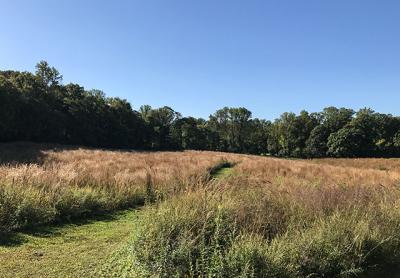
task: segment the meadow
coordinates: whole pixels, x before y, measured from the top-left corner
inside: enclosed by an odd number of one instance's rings
[[[206,152],[156,152],[152,153],[144,152],[109,151],[84,149],[66,149],[54,147],[44,147],[33,144],[9,145],[5,144],[1,149],[3,163],[0,167],[0,198],[1,202],[0,217],[0,231],[5,232],[60,221],[84,217],[91,214],[108,212],[138,206],[200,186],[209,178],[210,171],[224,161],[225,155]],[[13,160],[14,155],[18,158]]]
[[[43,227],[48,227],[90,218],[94,215],[111,215],[122,210],[136,211],[132,226],[123,226],[131,231],[127,239],[105,259],[105,253],[91,254],[91,260],[102,260],[95,272],[82,272],[91,277],[351,277],[395,277],[400,261],[400,159],[333,159],[291,160],[268,157],[205,151],[163,152],[131,152],[20,143],[0,145],[0,234],[4,239],[0,248],[0,258],[14,258],[18,262],[20,249],[8,246],[6,240],[12,235]],[[26,272],[16,277],[43,277],[30,268],[29,276]],[[60,270],[63,263],[51,259],[49,267]],[[6,277],[12,277],[9,268],[2,264],[0,271]],[[53,248],[63,250],[65,242],[61,239]],[[105,229],[111,225],[98,225],[94,229]],[[82,258],[80,269],[90,262]],[[101,242],[106,249],[105,241],[116,242],[108,237]],[[89,253],[89,248],[76,250]],[[97,247],[102,244],[98,240],[94,240]]]

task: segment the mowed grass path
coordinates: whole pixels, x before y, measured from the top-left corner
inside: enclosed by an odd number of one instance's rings
[[[125,256],[123,249],[134,233],[136,221],[140,214],[137,209],[111,214],[107,216],[98,217],[79,223],[41,227],[32,231],[15,233],[9,238],[0,238],[0,278],[6,278],[27,277],[31,278],[42,277],[106,277],[113,276],[113,267],[119,267],[118,256]],[[219,169],[212,174],[212,180],[220,180],[226,178],[234,172],[230,164]]]
[[[103,266],[109,260],[110,256],[120,248],[126,244],[134,230],[134,225],[136,217],[136,210],[122,212],[116,213],[111,216],[89,220],[84,223],[68,224],[60,226],[40,228],[34,231],[23,233],[16,233],[10,238],[0,242],[0,277],[82,277],[99,277],[99,273]]]
[[[227,163],[218,169],[214,171],[211,175],[212,175],[212,180],[221,180],[228,177],[229,176],[233,174],[234,168],[234,164],[232,164],[228,162],[229,163]]]

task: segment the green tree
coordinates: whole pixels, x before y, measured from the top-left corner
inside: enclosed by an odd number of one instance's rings
[[[249,132],[246,137],[246,148],[247,152],[254,154],[266,154],[268,151],[268,141],[270,132],[271,122],[255,118],[250,123],[250,127]]]
[[[59,85],[62,80],[62,76],[56,68],[52,67],[50,67],[48,63],[45,61],[40,61],[36,66],[36,71],[35,73],[38,78],[43,85],[43,86],[47,87],[51,87],[57,85]]]
[[[354,113],[353,109],[341,108],[339,109],[335,107],[327,107],[321,112],[320,117],[322,124],[328,129],[330,133],[333,133],[344,127],[346,125],[352,120]]]
[[[152,141],[151,147],[155,149],[162,149],[179,148],[178,142],[174,142],[171,132],[171,128],[176,120],[181,119],[181,114],[175,111],[171,108],[167,106],[163,107],[159,108],[148,111],[148,115],[146,115],[148,124],[151,128],[152,136],[151,135]]]
[[[202,119],[198,119],[191,117],[181,118],[175,121],[174,125],[172,127],[171,132],[175,142],[183,149],[202,150],[207,149],[207,135],[205,123],[207,123]]]
[[[322,125],[317,125],[311,132],[309,137],[306,142],[306,155],[309,157],[323,157],[327,155],[328,148],[327,143],[330,134],[328,129],[326,126]]]
[[[251,127],[250,122],[251,116],[251,112],[245,108],[242,107],[238,108],[234,108],[224,107],[223,109],[217,110],[214,114],[210,116],[209,123],[210,121],[210,127],[218,133],[220,141],[220,150],[236,152],[246,152],[245,139]]]
[[[353,110],[344,108],[328,107],[319,113],[309,113],[303,110],[297,115],[293,113],[285,113],[272,123],[261,119],[252,119],[252,113],[244,107],[234,108],[224,107],[210,116],[208,121],[191,117],[182,118],[180,114],[167,106],[155,109],[148,105],[141,106],[136,112],[127,101],[119,98],[109,98],[100,90],[86,90],[77,84],[62,85],[62,75],[45,61],[37,63],[35,73],[14,71],[0,71],[0,141],[24,140],[28,141],[76,144],[98,147],[131,148],[143,148],[155,150],[180,149],[216,150],[260,154],[268,152],[273,155],[292,157],[355,156],[400,156],[400,118],[387,114],[377,113],[370,109],[361,109],[355,114]]]
[[[363,143],[365,139],[365,134],[359,129],[355,127],[349,125],[330,135],[328,141],[328,154],[337,157],[355,157],[360,156],[364,154]]]

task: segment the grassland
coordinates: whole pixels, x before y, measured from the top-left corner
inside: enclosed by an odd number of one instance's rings
[[[9,275],[10,270],[36,277],[46,277],[45,272],[36,272],[34,265],[40,265],[40,270],[52,269],[48,277],[67,270],[65,263],[89,277],[180,277],[395,277],[400,263],[400,159],[344,159],[290,160],[253,156],[212,152],[159,152],[155,153],[96,150],[22,144],[2,146],[2,165],[0,169],[0,226],[4,235],[3,245],[0,250],[0,257],[7,260],[0,270]],[[62,229],[59,235],[44,238],[28,232],[45,226],[101,215],[111,215],[113,211],[141,207],[131,225],[125,216],[107,222],[94,222],[86,225],[56,226],[55,230]],[[44,254],[54,254],[40,264],[31,252],[42,248]],[[69,248],[77,254],[68,259],[64,251]],[[17,271],[19,261],[32,264]],[[23,238],[22,243],[12,246],[12,238]],[[88,238],[86,246],[80,239],[82,232]],[[57,252],[64,255],[56,262]]]
[[[214,154],[207,152],[177,152],[141,153],[117,151],[107,151],[80,149],[60,150],[56,147],[40,149],[40,145],[6,145],[2,146],[3,163],[0,167],[0,232],[7,232],[55,222],[83,218],[89,215],[114,211],[143,205],[144,203],[167,198],[168,196],[195,189],[207,181],[213,168],[218,166],[226,159],[224,154]],[[18,160],[13,160],[13,151],[17,154]],[[20,163],[28,160],[30,163]],[[39,148],[34,152],[32,148]],[[35,161],[37,155],[37,163],[31,163]]]
[[[4,239],[2,245],[0,242],[0,262],[1,260],[0,276],[9,278],[22,277],[99,277],[104,264],[108,263],[113,254],[129,242],[129,240],[134,230],[136,217],[136,211],[125,211],[116,213],[109,217],[102,216],[98,216],[85,221],[59,225],[53,227],[47,226],[34,229],[29,231],[13,233],[8,239]]]

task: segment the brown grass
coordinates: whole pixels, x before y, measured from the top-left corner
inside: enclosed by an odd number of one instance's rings
[[[189,151],[185,152],[132,152],[97,150],[93,150],[81,148],[76,150],[57,151],[49,150],[42,151],[42,159],[41,164],[35,163],[0,166],[0,183],[20,186],[63,187],[67,186],[120,187],[140,187],[146,185],[150,176],[153,186],[160,189],[173,189],[179,186],[191,187],[207,179],[209,169],[217,164],[222,160],[226,160],[230,155],[212,152]]]
[[[144,270],[144,275],[155,275],[154,266],[158,265],[157,271],[172,276],[251,277],[352,277],[375,273],[372,277],[386,277],[383,273],[400,262],[400,217],[400,199],[399,182],[400,174],[396,167],[397,160],[376,159],[371,167],[362,166],[346,160],[343,165],[311,160],[290,160],[244,155],[232,155],[228,158],[239,160],[232,174],[219,181],[215,181],[194,192],[177,196],[146,211],[138,235],[132,245],[136,255],[134,259]],[[378,170],[375,165],[387,165],[388,171]]]
[[[384,171],[393,171],[400,172],[400,159],[396,158],[389,158],[385,159],[379,158],[371,158],[351,159],[347,159],[343,158],[339,159],[325,158],[327,159],[314,159],[309,161],[311,162],[324,165],[330,165],[344,167],[348,167],[360,169],[372,169]]]
[[[273,219],[278,222],[285,217],[289,218],[293,215],[300,215],[302,222],[329,215],[339,210],[343,211],[355,209],[361,209],[367,211],[383,205],[394,205],[399,202],[400,192],[400,172],[393,166],[391,171],[384,171],[368,168],[359,168],[318,163],[306,160],[289,160],[249,156],[241,156],[241,162],[235,168],[236,175],[224,180],[219,187],[229,199],[236,199],[235,206],[242,211],[241,219],[251,220],[254,216],[252,225],[258,227],[265,226],[266,219]],[[380,163],[390,165],[392,160],[381,159]],[[267,234],[272,232],[266,230]]]
[[[7,144],[6,147],[2,146],[1,151],[6,149],[9,163],[0,166],[0,201],[3,205],[0,211],[0,226],[4,230],[25,227],[35,224],[50,222],[57,218],[80,217],[85,214],[98,211],[107,211],[142,204],[146,199],[163,198],[169,195],[193,190],[206,182],[210,176],[210,170],[231,155],[221,153],[188,151],[189,152],[138,152],[95,150],[80,148],[63,150],[58,147],[47,147],[40,149],[41,145],[23,144],[13,145]],[[15,151],[19,160],[13,161],[9,159],[12,155],[10,149]],[[27,158],[30,163],[19,163]],[[35,156],[41,158],[35,162]]]
[[[196,151],[178,152],[140,152],[97,150],[81,148],[64,149],[59,146],[34,147],[19,145],[0,147],[0,152],[8,149],[0,169],[0,231],[17,229],[71,217],[85,217],[88,213],[109,211],[142,204],[146,201],[159,201],[156,206],[149,206],[143,212],[143,221],[133,246],[139,257],[139,265],[151,276],[154,264],[159,265],[163,273],[185,276],[191,271],[215,276],[218,271],[226,271],[226,276],[260,275],[269,271],[267,277],[305,277],[316,272],[332,278],[347,273],[366,273],[371,265],[400,263],[400,189],[400,164],[398,159],[340,159],[290,160],[246,155]],[[210,179],[210,171],[225,160],[235,164],[233,172],[217,180]],[[251,272],[246,274],[236,272],[242,267]]]

